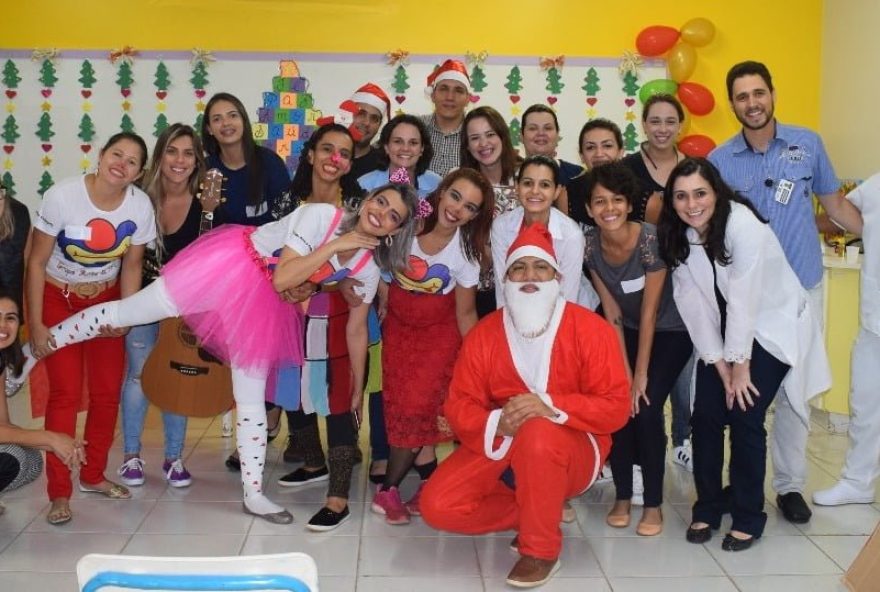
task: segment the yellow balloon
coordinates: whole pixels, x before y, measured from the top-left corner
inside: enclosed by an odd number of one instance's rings
[[[667,56],[667,65],[671,79],[679,83],[686,81],[692,75],[696,65],[697,57],[696,50],[690,45],[686,43],[677,43],[669,52]]]
[[[707,19],[703,18],[694,18],[685,23],[680,31],[682,39],[693,46],[700,47],[707,45],[713,40],[715,33],[715,28],[713,23]]]

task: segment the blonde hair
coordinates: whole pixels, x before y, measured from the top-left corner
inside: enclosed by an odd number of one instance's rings
[[[168,146],[178,138],[187,137],[191,138],[196,159],[196,165],[188,183],[188,189],[191,195],[195,197],[199,192],[201,182],[205,175],[207,168],[201,141],[199,136],[191,126],[181,123],[175,123],[164,130],[158,138],[153,154],[142,180],[141,187],[150,198],[154,208],[157,233],[156,243],[157,247],[157,253],[161,253],[164,248],[160,223],[162,207],[165,196],[165,192],[162,180],[161,167],[165,152]]]
[[[11,194],[1,182],[0,185],[0,191],[3,195],[2,203],[4,208],[0,214],[0,241],[4,241],[13,238],[15,228],[11,202],[12,198]]]

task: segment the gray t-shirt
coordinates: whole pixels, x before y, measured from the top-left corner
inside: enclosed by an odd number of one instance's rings
[[[642,223],[638,242],[629,259],[619,265],[611,265],[603,258],[600,240],[600,232],[598,228],[592,227],[585,229],[585,265],[591,270],[596,272],[621,308],[624,326],[638,331],[640,321],[642,301],[647,273],[667,268],[659,254],[656,227],[648,223]],[[655,329],[659,331],[686,331],[685,327],[674,302],[672,286],[672,274],[667,274],[659,304]]]

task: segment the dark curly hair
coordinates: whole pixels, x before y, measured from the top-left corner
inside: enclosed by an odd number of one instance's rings
[[[434,156],[434,152],[429,133],[424,123],[418,117],[408,114],[401,114],[392,118],[383,128],[380,134],[379,143],[381,148],[379,152],[378,159],[379,165],[381,169],[386,170],[390,167],[390,160],[385,148],[390,141],[392,132],[398,125],[405,124],[413,125],[418,129],[421,140],[423,151],[417,162],[415,169],[416,176],[420,176],[428,170],[430,163]]]
[[[19,336],[17,333],[13,343],[4,349],[0,350],[0,373],[7,371],[11,368],[15,375],[20,375],[25,361]],[[0,287],[0,300],[7,299],[14,303],[19,317],[19,323],[22,324],[21,313],[22,308],[17,296],[5,287]]]
[[[600,165],[591,170],[587,175],[586,195],[588,207],[592,202],[592,193],[596,186],[600,185],[613,193],[624,197],[629,205],[633,205],[641,198],[642,192],[641,183],[629,167],[619,162],[611,162]]]
[[[663,204],[657,226],[659,246],[661,255],[671,270],[686,261],[690,253],[690,245],[687,235],[688,226],[680,217],[673,207],[675,182],[678,178],[697,174],[707,182],[716,195],[716,201],[703,244],[711,258],[723,266],[731,264],[731,257],[724,244],[727,222],[730,214],[732,202],[743,204],[763,223],[768,223],[750,201],[738,194],[724,182],[718,170],[705,158],[685,158],[672,171],[663,194]]]

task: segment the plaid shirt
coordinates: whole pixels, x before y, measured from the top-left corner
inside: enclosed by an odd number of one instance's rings
[[[419,117],[428,129],[434,153],[429,169],[443,177],[452,169],[460,166],[461,134],[461,126],[453,132],[445,133],[437,127],[433,113]]]

